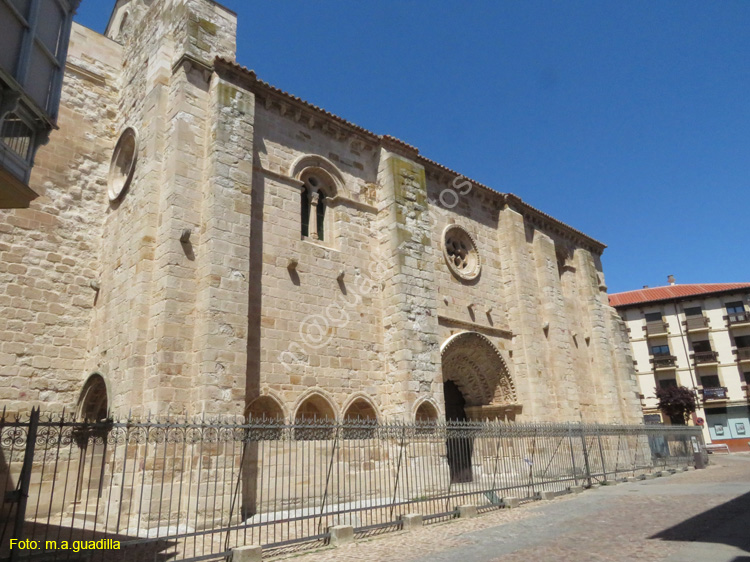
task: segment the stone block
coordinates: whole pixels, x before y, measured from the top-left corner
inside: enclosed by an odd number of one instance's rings
[[[503,498],[504,507],[506,508],[510,508],[511,509],[519,507],[520,503],[520,499],[515,497],[505,497],[507,498]]]
[[[337,526],[333,526],[329,528],[330,537],[329,542],[330,545],[336,547],[351,543],[354,539],[354,527],[347,525],[339,525]]]
[[[631,483],[639,481],[641,479],[638,477],[628,477],[626,481]]]
[[[459,518],[472,518],[477,516],[477,507],[473,505],[464,505],[457,507],[458,513]]]
[[[570,493],[577,494],[583,493],[584,489],[583,486],[572,486],[570,489]]]
[[[231,562],[262,562],[262,546],[249,545],[247,546],[239,547],[232,549],[232,555]]]
[[[403,530],[410,531],[415,530],[422,527],[423,523],[423,517],[421,514],[409,513],[401,516],[402,528]]]

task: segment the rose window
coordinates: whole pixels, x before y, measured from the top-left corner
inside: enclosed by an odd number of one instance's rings
[[[479,275],[481,267],[479,255],[473,238],[466,230],[456,225],[451,225],[446,228],[443,237],[443,248],[446,261],[453,274],[462,279],[467,280],[475,279]]]

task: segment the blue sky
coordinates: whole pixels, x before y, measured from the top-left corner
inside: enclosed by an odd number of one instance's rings
[[[224,4],[239,14],[238,62],[256,71],[261,78],[379,134],[390,134],[418,147],[422,154],[500,191],[515,193],[529,203],[608,244],[603,260],[610,293],[666,284],[667,274],[675,274],[678,283],[750,281],[750,259],[747,247],[750,224],[750,2],[643,1],[436,1],[382,0],[367,2],[276,0],[227,0]],[[76,20],[103,32],[114,1],[83,0]]]

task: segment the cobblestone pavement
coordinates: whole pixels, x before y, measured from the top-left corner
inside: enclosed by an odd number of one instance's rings
[[[750,562],[750,454],[712,455],[708,469],[677,474],[670,477],[603,487],[573,496],[565,496],[549,501],[529,504],[518,509],[492,512],[474,519],[454,521],[426,526],[416,531],[393,533],[343,546],[285,558],[300,562],[343,562],[388,561],[433,562],[484,562],[577,561]]]

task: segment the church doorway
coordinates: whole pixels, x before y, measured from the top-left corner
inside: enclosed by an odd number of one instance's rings
[[[473,438],[467,435],[465,429],[448,426],[446,443],[447,449],[447,458],[450,471],[451,483],[461,483],[473,481],[472,467]],[[449,422],[464,422],[467,418],[465,410],[465,398],[458,387],[452,380],[444,381],[444,392],[446,419]]]
[[[505,412],[516,404],[515,391],[509,371],[497,347],[485,336],[476,332],[461,332],[450,337],[441,347],[445,412],[447,421],[462,422],[504,419]],[[447,454],[452,483],[470,482],[473,478],[472,469],[472,457],[474,453],[472,427],[449,427],[447,438]]]
[[[78,449],[79,458],[75,496],[75,503],[80,503],[84,505],[83,509],[87,511],[95,505],[102,493],[102,485],[107,447],[107,441],[110,425],[107,421],[109,414],[109,403],[106,382],[100,374],[93,374],[87,380],[81,392],[78,403],[77,417],[86,424],[75,430],[74,436]]]

